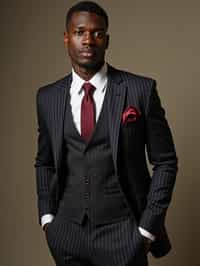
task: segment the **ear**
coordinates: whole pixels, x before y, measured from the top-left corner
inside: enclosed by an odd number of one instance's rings
[[[110,37],[107,33],[106,38],[106,49],[108,49],[110,38]]]
[[[64,34],[64,42],[65,48],[68,44],[69,39],[68,32],[65,31]]]

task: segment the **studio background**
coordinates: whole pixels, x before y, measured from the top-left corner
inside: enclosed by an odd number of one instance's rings
[[[172,131],[179,161],[179,170],[175,189],[167,217],[167,226],[173,248],[169,255],[160,259],[154,259],[149,254],[150,266],[198,266],[200,259],[199,247],[200,229],[199,208],[200,164],[199,159],[200,113],[199,106],[200,92],[199,88],[200,66],[199,54],[200,40],[200,2],[196,0],[185,1],[177,0],[162,1],[158,0],[147,1],[143,0],[105,1],[96,1],[107,10],[110,20],[110,27],[109,32],[111,36],[107,60],[113,66],[139,74],[152,77],[157,80],[159,95]],[[36,153],[37,131],[35,98],[37,88],[61,78],[70,70],[70,62],[64,50],[63,37],[66,10],[76,1],[52,0],[35,1],[15,0],[3,0],[0,4],[0,24],[1,32],[0,97],[1,141],[0,168],[1,173],[0,184],[0,206],[1,210],[0,227],[0,266],[54,266],[53,260],[48,249],[44,233],[38,223],[35,173],[34,162]]]

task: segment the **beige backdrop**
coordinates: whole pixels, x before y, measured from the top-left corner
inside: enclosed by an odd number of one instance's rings
[[[0,114],[1,118],[0,199],[1,204],[0,231],[0,266],[50,266],[54,264],[48,249],[43,231],[38,225],[34,162],[36,151],[37,130],[35,104],[35,95],[38,87],[63,77],[70,68],[69,61],[65,54],[63,43],[63,35],[66,10],[76,1],[52,0],[41,1],[13,0],[3,0],[0,6],[1,45]],[[156,0],[148,1],[142,0],[106,1],[102,0],[97,2],[103,5],[110,15],[110,24],[111,42],[107,58],[110,63],[117,67],[155,78],[158,82],[158,90],[172,130],[179,160],[179,170],[174,194],[167,218],[167,223],[173,246],[171,253],[162,259],[156,260],[150,256],[150,266],[172,266],[199,266],[199,215],[198,196],[200,184],[199,174],[200,170],[199,156],[200,130],[199,120],[200,112],[198,104],[200,95],[199,87],[200,67],[199,53],[200,43],[200,1],[172,0],[166,1]]]

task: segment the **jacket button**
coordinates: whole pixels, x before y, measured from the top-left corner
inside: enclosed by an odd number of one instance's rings
[[[84,179],[85,179],[85,184],[89,184],[89,180],[86,176]]]
[[[84,198],[87,199],[89,199],[89,195],[86,191],[84,194]]]

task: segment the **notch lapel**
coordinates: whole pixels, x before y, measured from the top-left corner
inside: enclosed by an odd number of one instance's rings
[[[52,113],[53,118],[52,131],[52,137],[54,156],[55,166],[57,173],[56,179],[59,175],[59,173],[62,159],[63,143],[64,118],[66,103],[69,96],[69,91],[71,83],[71,75],[70,73],[56,89],[56,94],[55,92],[53,100],[54,106],[50,107],[52,108],[53,115]]]
[[[127,88],[124,84],[123,81],[119,75],[119,73],[111,67],[109,65],[108,78],[108,87],[107,85],[108,93],[108,118],[109,124],[110,140],[113,157],[114,164],[116,172],[117,173],[118,172],[117,165],[117,158],[118,148],[119,136],[121,120],[123,109],[125,102],[125,100]]]

